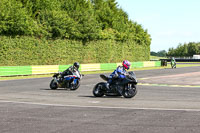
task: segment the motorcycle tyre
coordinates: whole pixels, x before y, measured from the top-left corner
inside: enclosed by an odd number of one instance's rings
[[[54,83],[54,79],[52,79],[52,81],[50,83],[50,87],[52,90],[56,90],[58,87],[58,85],[55,81]]]
[[[127,98],[131,98],[135,96],[137,93],[137,89],[136,85],[132,85],[131,90],[130,89],[127,96],[126,89],[124,89],[122,93],[123,97]],[[130,92],[131,92],[133,94],[130,94]],[[134,90],[134,92],[132,92],[130,91],[133,91]],[[134,88],[135,89],[133,89],[133,88]]]
[[[81,82],[77,81],[78,82],[75,87],[71,88],[69,89],[73,91],[74,91],[78,89],[80,87],[80,83]]]
[[[101,83],[96,84],[94,88],[93,89],[93,95],[96,97],[100,97],[104,96],[104,91],[103,91],[101,87],[100,89],[100,84],[102,88],[103,87],[105,83],[103,82],[99,82]],[[96,91],[97,93],[97,88],[98,89],[99,89],[97,94]]]

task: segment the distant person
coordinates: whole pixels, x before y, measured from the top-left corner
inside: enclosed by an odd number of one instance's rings
[[[172,57],[171,60],[171,66],[173,68],[171,69],[176,68],[176,61],[174,57]]]

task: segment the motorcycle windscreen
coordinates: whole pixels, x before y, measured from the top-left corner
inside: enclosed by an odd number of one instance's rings
[[[73,75],[76,75],[79,79],[81,76],[78,71],[74,72]]]

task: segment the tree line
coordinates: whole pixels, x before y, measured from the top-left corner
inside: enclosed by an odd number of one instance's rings
[[[150,48],[151,38],[147,31],[139,24],[129,19],[128,14],[121,9],[115,0],[0,0],[0,61],[1,59],[0,66],[33,65],[46,65],[69,64],[75,61],[82,63],[113,63],[120,62],[125,59],[132,61],[145,61],[150,59]]]
[[[165,50],[161,50],[157,52],[151,51],[150,54],[152,56],[165,57],[166,57],[167,53]]]
[[[167,54],[167,56],[177,56],[181,57],[186,56],[192,56],[196,54],[200,54],[200,42],[190,42],[188,43],[180,44],[176,47],[178,48],[169,48],[169,50]]]
[[[114,0],[0,0],[0,35],[11,36],[33,36],[38,38],[57,39],[65,39],[82,41],[84,43],[89,41],[98,40],[103,40],[112,39],[118,41],[124,41],[131,40],[141,45],[150,45],[151,41],[150,35],[148,33],[141,25],[133,21],[128,19],[128,14],[119,7],[118,3]]]

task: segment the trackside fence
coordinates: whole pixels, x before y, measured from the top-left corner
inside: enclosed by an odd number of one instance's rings
[[[63,71],[72,65],[68,64],[70,65],[42,65],[24,66],[0,66],[0,76],[10,76],[25,75],[42,74],[44,74],[55,73],[59,71]],[[117,66],[121,65],[121,63],[96,63],[92,64],[80,64],[80,71],[97,71],[108,70],[112,70],[116,69]],[[161,61],[146,61],[142,62],[131,62],[131,68],[135,68],[152,67],[157,67],[161,66]]]

